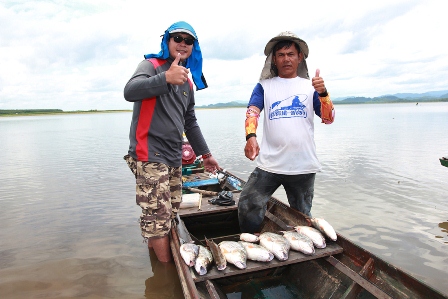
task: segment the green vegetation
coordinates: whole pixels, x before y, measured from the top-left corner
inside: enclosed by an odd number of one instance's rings
[[[97,113],[123,112],[127,112],[131,110],[90,110],[82,111],[84,110],[70,111],[64,111],[60,109],[12,109],[6,110],[0,109],[0,117],[5,116],[22,116],[41,115],[64,114]]]
[[[401,97],[394,95],[387,95],[373,98],[365,97],[350,97],[343,99],[333,99],[333,103],[336,105],[345,104],[366,104],[389,103],[416,103],[439,102],[448,102],[448,93],[438,97],[430,96],[426,96],[422,94],[415,96],[415,94],[399,94]],[[0,109],[0,117],[5,116],[21,116],[40,115],[63,114],[73,114],[96,113],[129,112],[133,110],[88,110],[66,111],[59,109]],[[197,109],[210,109],[233,108],[243,108],[247,107],[247,102],[239,101],[232,101],[230,102],[196,106]]]
[[[247,107],[247,103],[232,101],[233,102],[221,103],[213,104],[198,106],[195,107],[197,108],[216,109],[223,108],[236,108]]]
[[[420,103],[429,102],[448,102],[448,97],[436,98],[429,98],[425,97],[415,98],[400,98],[396,96],[382,96],[380,97],[369,98],[367,97],[353,97],[338,101],[333,101],[334,104],[364,104],[387,103],[415,103],[422,102]]]
[[[368,104],[391,103],[416,103],[439,102],[448,102],[448,95],[439,98],[429,97],[400,98],[396,96],[389,95],[385,96],[371,98],[367,97],[354,97],[346,98],[342,100],[333,100],[334,105],[345,104]],[[196,108],[201,109],[208,109],[231,108],[236,108],[247,107],[247,103],[241,102],[231,101],[233,102],[224,103],[210,104],[208,105],[196,106]]]
[[[63,113],[63,110],[59,109],[26,109],[22,110],[16,109],[14,109],[9,110],[0,110],[0,116],[9,115],[15,115],[34,114],[48,114],[59,113]]]

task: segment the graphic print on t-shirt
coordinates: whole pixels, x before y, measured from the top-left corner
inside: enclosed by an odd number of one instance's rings
[[[269,120],[284,118],[288,118],[297,117],[307,118],[307,114],[306,107],[303,103],[307,100],[307,95],[303,94],[298,94],[300,95],[295,95],[287,98],[283,100],[275,102],[269,107]]]

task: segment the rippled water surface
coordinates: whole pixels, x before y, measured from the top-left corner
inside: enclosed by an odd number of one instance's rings
[[[139,210],[135,203],[134,180],[122,157],[127,151],[131,112],[0,118],[0,232],[0,298],[183,298],[174,264],[163,264],[156,261],[142,242],[137,221]],[[324,170],[316,176],[313,215],[324,217],[343,235],[444,293],[448,292],[448,170],[440,165],[439,158],[448,154],[448,103],[418,104],[336,105],[336,122],[330,126],[316,123],[316,140],[318,155]],[[247,180],[255,164],[244,157],[244,108],[214,110],[198,110],[197,115],[204,134],[214,155],[223,167]],[[281,199],[286,199],[282,189],[275,193]]]

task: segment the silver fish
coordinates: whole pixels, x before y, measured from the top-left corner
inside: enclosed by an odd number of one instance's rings
[[[247,255],[246,251],[242,245],[237,242],[233,241],[223,241],[219,243],[219,247],[221,250],[227,261],[228,262],[234,265],[240,269],[245,269],[246,267]]]
[[[194,266],[195,264],[196,259],[199,253],[199,249],[198,245],[194,244],[191,242],[187,243],[185,243],[180,246],[180,252],[181,256],[186,264],[190,267]]]
[[[326,247],[326,243],[325,238],[321,232],[317,229],[313,227],[307,226],[297,226],[293,228],[297,231],[297,232],[305,235],[309,237],[312,241],[315,247],[321,249]]]
[[[308,255],[311,255],[315,253],[315,250],[313,242],[309,237],[294,230],[295,231],[285,231],[284,230],[283,235],[288,241],[290,243],[291,249],[301,252]]]
[[[313,226],[322,232],[322,233],[333,241],[336,241],[337,239],[337,235],[334,229],[327,221],[322,218],[312,218],[310,219]]]
[[[259,241],[259,237],[253,234],[247,233],[241,233],[240,235],[240,239],[241,241],[254,243]]]
[[[259,236],[260,240],[260,245],[261,245],[270,251],[278,260],[283,261],[287,260],[290,248],[290,245],[288,241],[282,236],[281,235],[269,232],[264,232]]]
[[[241,243],[245,249],[247,254],[247,258],[251,260],[263,262],[267,262],[271,261],[274,257],[274,255],[268,250],[264,247],[260,245],[249,242],[241,241],[239,241],[240,245]]]
[[[207,240],[209,239],[205,238],[206,243],[212,253],[213,257],[214,260],[218,270],[223,270],[225,269],[227,265],[227,261],[218,245],[212,240]]]
[[[194,267],[196,271],[199,275],[204,275],[207,273],[209,265],[212,263],[213,259],[212,253],[205,247],[201,245],[198,245],[199,249],[199,253],[197,257],[195,262]]]

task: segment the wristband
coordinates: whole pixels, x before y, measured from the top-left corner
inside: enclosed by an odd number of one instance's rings
[[[249,138],[253,137],[256,137],[257,135],[255,133],[251,133],[247,135],[246,136],[246,142]]]
[[[328,93],[326,89],[325,90],[323,93],[318,93],[319,97],[327,97],[328,95]]]
[[[210,153],[205,153],[207,154],[202,154],[202,158],[205,159],[209,158],[213,155]]]

